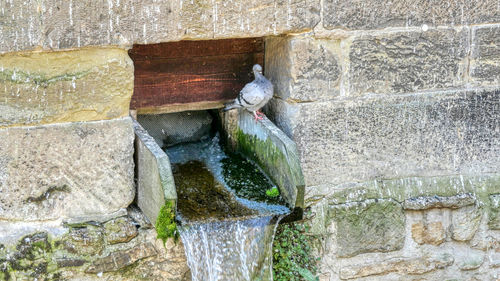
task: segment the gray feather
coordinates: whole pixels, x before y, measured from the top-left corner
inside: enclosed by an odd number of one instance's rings
[[[262,67],[256,63],[253,68],[255,79],[251,82],[245,85],[238,95],[238,97],[232,102],[225,105],[224,111],[236,108],[244,108],[251,112],[255,112],[261,108],[272,98],[273,94],[273,86],[271,82],[262,75]]]

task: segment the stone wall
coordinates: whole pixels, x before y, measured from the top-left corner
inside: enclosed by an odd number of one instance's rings
[[[500,1],[423,1],[333,0],[213,1],[113,0],[109,1],[15,0],[0,2],[0,190],[0,278],[10,280],[44,278],[71,280],[127,280],[179,280],[188,276],[181,245],[169,241],[165,248],[139,213],[126,207],[134,200],[132,122],[127,116],[133,88],[133,65],[126,52],[132,44],[242,37],[266,37],[265,74],[275,83],[275,97],[266,109],[269,117],[297,143],[306,185],[306,219],[316,240],[322,280],[495,280],[499,278],[500,250]]]

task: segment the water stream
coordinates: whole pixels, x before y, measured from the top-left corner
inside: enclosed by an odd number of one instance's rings
[[[289,211],[281,197],[270,197],[266,195],[266,190],[273,188],[273,184],[258,167],[238,154],[224,153],[219,144],[219,140],[217,136],[212,139],[207,139],[203,141],[178,145],[165,150],[170,158],[178,195],[177,212],[178,227],[185,250],[193,281],[206,281],[225,280],[229,281],[250,280],[272,281],[272,243],[277,223]]]

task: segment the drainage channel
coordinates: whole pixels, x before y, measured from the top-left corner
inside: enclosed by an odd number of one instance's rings
[[[254,121],[250,114],[243,112],[223,115],[216,111],[186,112],[157,116],[139,116],[135,122],[136,144],[137,183],[138,187],[137,203],[149,219],[158,226],[158,215],[162,206],[173,206],[176,222],[186,253],[193,280],[272,280],[272,243],[277,223],[293,209],[296,215],[303,206],[303,180],[294,143],[268,120]]]

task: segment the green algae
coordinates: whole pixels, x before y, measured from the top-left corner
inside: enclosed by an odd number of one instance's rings
[[[277,188],[260,169],[259,167],[241,155],[242,154],[227,152],[228,157],[221,160],[223,168],[223,176],[229,188],[231,188],[235,192],[237,196],[250,200],[272,204],[283,205],[287,205],[283,198],[279,196],[279,192]],[[267,190],[275,189],[276,196],[267,196]]]
[[[272,188],[267,190],[266,191],[266,195],[269,197],[273,198],[279,196],[279,190],[275,187]]]
[[[296,155],[287,155],[282,151],[292,152],[284,144],[281,150],[269,137],[265,140],[261,140],[257,136],[244,133],[241,129],[237,129],[235,133],[237,142],[237,150],[257,163],[269,176],[279,189],[281,194],[289,205],[302,208],[304,205],[303,199],[305,186],[301,169],[300,164]]]
[[[85,71],[73,73],[68,73],[60,75],[48,77],[42,74],[29,73],[17,70],[4,70],[0,72],[0,81],[5,81],[18,84],[26,84],[31,83],[42,87],[46,87],[53,83],[61,81],[73,81],[81,78],[87,75],[91,71]]]
[[[165,245],[167,239],[172,238],[177,242],[179,237],[179,234],[177,230],[177,226],[175,222],[175,203],[172,201],[166,201],[164,206],[162,206],[158,215],[157,220],[155,226],[157,233],[157,238],[162,240]]]

